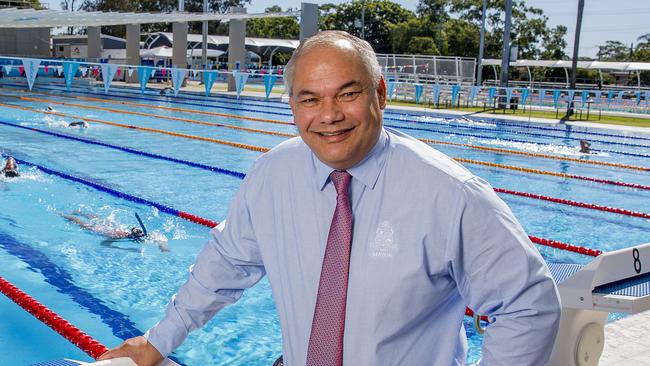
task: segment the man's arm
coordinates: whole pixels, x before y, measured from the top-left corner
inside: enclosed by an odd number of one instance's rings
[[[151,360],[158,360],[158,356],[166,356],[182,344],[189,332],[202,326],[224,307],[238,300],[245,289],[251,287],[263,277],[265,272],[255,236],[253,231],[247,206],[244,196],[246,180],[230,206],[227,222],[223,222],[210,232],[212,238],[204,247],[197,257],[195,264],[191,266],[188,280],[172,298],[167,307],[164,318],[146,333],[144,337],[136,337],[128,340],[108,354],[111,358],[125,356],[131,357],[140,364],[134,357],[142,357],[144,366]]]
[[[551,353],[559,324],[560,308],[557,290],[543,259],[509,209],[497,196],[489,185],[479,178],[474,178],[465,183],[465,203],[458,208],[459,227],[451,229],[450,240],[447,250],[453,269],[453,273],[462,295],[468,302],[470,307],[480,314],[488,315],[490,320],[484,337],[482,365],[544,365]]]

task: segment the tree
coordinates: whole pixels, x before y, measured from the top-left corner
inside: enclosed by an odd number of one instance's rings
[[[543,39],[543,46],[544,50],[541,54],[541,59],[550,60],[559,60],[567,58],[565,51],[564,51],[567,46],[567,42],[563,39],[566,35],[567,31],[567,27],[562,25],[558,25],[553,29],[548,32]]]
[[[343,30],[359,37],[363,36],[373,47],[377,53],[387,53],[391,52],[391,45],[389,31],[390,26],[405,21],[415,15],[412,12],[393,2],[386,0],[370,0],[368,1],[357,1],[350,3],[343,3],[339,5],[326,4],[320,7],[321,13],[320,28],[324,30],[329,30],[334,29]],[[362,12],[364,13],[364,24],[361,24]]]
[[[629,58],[629,49],[626,45],[619,41],[613,41],[609,40],[605,42],[605,45],[598,46],[598,50],[597,54],[598,60],[607,61],[624,61]]]
[[[246,24],[246,32],[247,36],[255,37],[268,38],[298,39],[300,32],[300,25],[295,17],[284,17],[280,18],[260,18],[248,20]],[[265,9],[265,13],[278,12],[282,12],[282,9],[277,5]],[[293,11],[293,9],[287,9],[286,12]]]

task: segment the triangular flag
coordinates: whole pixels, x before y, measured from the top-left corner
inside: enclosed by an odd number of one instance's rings
[[[120,68],[118,68],[116,72],[117,76],[120,77],[122,72],[122,69]]]
[[[268,99],[271,92],[276,81],[278,75],[266,74],[263,77],[265,89],[266,97],[266,99]]]
[[[192,75],[193,77],[197,77],[197,76],[199,73],[200,72],[196,69],[193,69],[192,71]]]
[[[131,78],[133,74],[134,70],[132,67],[129,67],[127,71],[129,78]]]
[[[71,83],[78,69],[78,67],[79,63],[75,62],[64,61],[63,64],[64,76],[66,87],[66,88],[69,92],[71,85]]]
[[[458,94],[459,94],[461,88],[460,85],[453,85],[452,88],[452,98],[451,105],[452,107],[455,105],[458,98]]]
[[[415,83],[414,85],[415,89],[415,99],[416,103],[419,103],[420,100],[423,92],[423,84],[419,83]]]
[[[87,76],[88,68],[82,66],[80,69],[82,76],[85,77]]]
[[[50,66],[46,65],[44,67],[44,72],[47,74],[49,71],[49,67]]]
[[[575,90],[569,90],[567,94],[567,102],[570,104],[572,104],[575,96]]]
[[[138,69],[138,77],[140,84],[141,89],[141,93],[144,94],[144,93],[148,79],[149,79],[151,74],[146,66],[140,66],[136,69]]]
[[[234,71],[233,74],[235,81],[237,98],[239,99],[240,95],[243,90],[249,75],[249,74],[237,71]]]
[[[525,106],[526,105],[528,96],[530,91],[528,88],[525,88],[521,90],[521,105]]]
[[[41,61],[40,59],[35,59],[23,58],[22,61],[24,68],[25,75],[27,79],[29,90],[31,91],[36,77],[38,72]]]
[[[553,98],[554,108],[556,108],[557,110],[558,106],[559,99],[561,92],[561,90],[555,89],[553,91]]]
[[[118,64],[113,64],[103,63],[99,66],[101,66],[102,76],[104,83],[104,87],[106,95],[107,94],[118,67]]]
[[[205,96],[209,96],[212,87],[217,77],[218,73],[219,72],[213,71],[204,71],[203,73],[205,92]]]
[[[174,91],[174,96],[177,96],[180,88],[186,75],[186,69],[174,68],[172,68],[171,71],[172,82]]]
[[[392,80],[390,80],[388,81],[387,90],[388,88],[387,92],[389,100],[393,100],[391,99],[393,98],[396,86],[396,82]]]
[[[162,71],[162,76],[165,77],[167,73],[167,69],[164,68],[160,71]]]
[[[151,78],[155,77],[155,74],[157,70],[155,69],[157,68],[152,68],[151,71],[150,76]]]
[[[438,103],[439,105],[439,100],[440,96],[441,88],[440,84],[434,84],[432,88],[432,102],[437,105]]]
[[[8,76],[12,70],[13,66],[11,65],[4,65],[5,73]]]

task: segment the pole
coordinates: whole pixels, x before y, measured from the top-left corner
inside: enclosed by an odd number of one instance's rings
[[[480,42],[478,62],[477,79],[476,85],[480,86],[482,83],[482,66],[483,68],[482,62],[484,55],[484,37],[486,21],[486,16],[487,0],[483,0],[482,17],[482,24],[480,32]]]
[[[178,0],[178,11],[180,12],[184,12],[184,0]]]
[[[500,93],[502,97],[499,107],[505,109],[508,102],[506,96],[506,89],[508,85],[508,74],[510,50],[510,34],[511,26],[512,4],[512,0],[506,0],[505,7],[505,20],[503,38],[502,65],[501,65]]]
[[[362,1],[361,21],[362,25],[361,34],[361,38],[365,40],[365,1]]]
[[[579,45],[583,13],[584,5],[584,0],[578,0],[578,10],[576,28],[574,42],[574,46],[572,64],[572,68],[570,86],[571,89],[575,89],[576,85],[577,70],[577,66],[579,50]]]
[[[208,22],[206,19],[202,24],[202,69],[207,69],[207,42],[208,26]],[[208,0],[203,0],[203,12],[204,14],[208,12]],[[204,73],[201,73],[202,81]]]
[[[577,68],[578,57],[579,51],[579,45],[584,5],[584,0],[578,0],[578,10],[574,43],[573,57],[572,60],[571,76],[569,88],[572,90],[576,88]],[[567,107],[567,116],[571,116],[573,113],[573,101],[569,101]]]

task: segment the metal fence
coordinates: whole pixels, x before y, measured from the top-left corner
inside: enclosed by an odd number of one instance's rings
[[[386,78],[392,80],[400,82],[413,82],[429,84],[452,84],[473,85],[475,81],[476,59],[472,58],[440,56],[410,55],[382,54],[377,54],[378,61]]]

